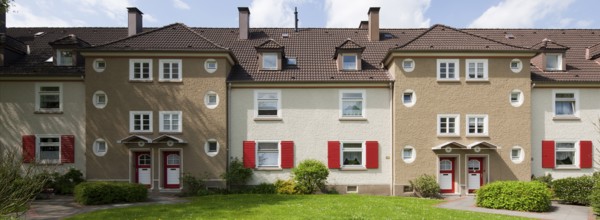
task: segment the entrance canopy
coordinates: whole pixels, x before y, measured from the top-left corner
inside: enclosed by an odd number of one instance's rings
[[[472,149],[476,147],[484,147],[490,149],[501,149],[501,147],[494,144],[487,142],[484,141],[480,142],[475,142],[467,146],[468,149]]]
[[[455,142],[447,142],[442,144],[441,144],[432,148],[432,150],[440,150],[444,148],[445,147],[453,148],[464,149],[468,149],[468,147],[459,143]]]
[[[183,144],[187,143],[187,142],[180,138],[175,137],[170,135],[162,135],[152,140],[152,143],[165,143],[170,146],[171,146],[174,144]]]
[[[127,137],[117,141],[117,143],[121,143],[125,144],[136,143],[140,144],[141,143],[152,143],[152,139],[139,135],[131,135]]]

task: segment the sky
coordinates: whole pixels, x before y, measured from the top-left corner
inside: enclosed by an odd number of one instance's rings
[[[250,27],[294,27],[294,7],[298,7],[300,27],[357,28],[361,20],[367,20],[368,7],[380,7],[380,27],[385,28],[416,28],[429,27],[435,24],[443,24],[460,28],[600,28],[600,21],[595,19],[600,2],[596,0],[15,0],[7,16],[7,27],[74,27],[78,26],[99,27],[125,27],[127,23],[127,7],[138,7],[143,13],[143,26],[148,27],[159,27],[178,22],[194,27],[238,27],[238,14],[237,7],[250,7]]]

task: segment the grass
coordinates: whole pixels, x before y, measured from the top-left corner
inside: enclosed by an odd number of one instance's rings
[[[75,216],[70,219],[204,219],[349,219],[491,219],[519,219],[514,217],[508,216],[444,209],[438,208],[433,206],[442,202],[442,200],[421,199],[415,198],[353,195],[214,195],[191,198],[189,203],[165,205],[150,205],[111,209],[92,212]]]

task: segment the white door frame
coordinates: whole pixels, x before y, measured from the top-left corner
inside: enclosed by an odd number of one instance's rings
[[[489,164],[490,159],[489,154],[465,154],[465,162],[464,166],[465,172],[465,178],[466,194],[469,195],[474,195],[477,193],[469,193],[468,186],[468,161],[470,157],[475,157],[484,158],[484,164],[485,174],[481,185],[483,186],[489,182],[490,170]]]
[[[436,154],[437,158],[436,163],[436,175],[435,173],[437,183],[439,184],[440,165],[440,158],[443,157],[454,157],[455,159],[453,166],[455,166],[453,175],[455,176],[454,185],[455,192],[453,193],[442,193],[442,195],[460,195],[461,193],[460,180],[460,171],[461,173],[460,164],[460,154]]]
[[[164,153],[162,152],[169,151],[178,151],[180,156],[180,179],[183,175],[183,148],[158,148],[159,154],[159,158],[160,156],[158,167],[159,170],[158,174],[159,184],[159,190],[174,190],[172,189],[168,189],[163,186],[167,183],[165,182],[163,183],[164,179],[160,176],[163,175],[164,169],[163,163],[164,159]],[[180,186],[179,190],[183,189],[183,183],[184,182],[180,181]]]
[[[134,173],[137,171],[133,169],[135,169],[134,163],[137,163],[137,157],[135,161],[131,159],[133,159],[134,153],[139,152],[149,152],[151,157],[151,175],[150,173],[151,185],[150,190],[154,189],[154,178],[153,180],[154,172],[155,157],[153,155],[154,153],[152,148],[130,148],[128,153],[129,161],[129,181],[130,183],[134,183],[134,178],[132,178],[132,173],[136,174]]]

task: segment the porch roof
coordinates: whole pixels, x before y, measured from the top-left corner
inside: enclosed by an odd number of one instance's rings
[[[121,143],[125,144],[130,143],[140,143],[140,141],[146,143],[152,143],[152,139],[149,138],[144,136],[138,135],[131,135],[129,136],[117,141],[117,143]]]
[[[467,146],[468,149],[472,149],[477,146],[482,146],[486,147],[490,149],[501,149],[501,147],[497,145],[493,144],[489,142],[483,141],[479,142],[475,142]]]
[[[434,150],[439,150],[445,147],[450,147],[455,146],[461,149],[469,149],[468,147],[464,145],[457,142],[451,141],[453,142],[447,142],[436,146],[431,149]]]

